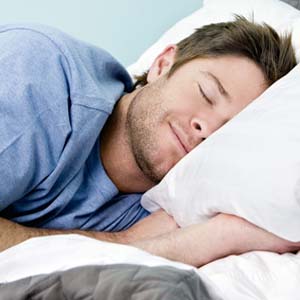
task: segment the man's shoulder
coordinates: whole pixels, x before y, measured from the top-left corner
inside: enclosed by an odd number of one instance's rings
[[[46,49],[45,44],[48,49],[51,43],[53,49],[59,50],[58,42],[60,44],[71,38],[68,35],[57,29],[49,26],[37,24],[23,24],[9,24],[0,26],[0,42],[5,41],[7,46],[14,45],[18,45],[20,51],[29,47],[34,47],[38,50],[42,49],[40,48]]]
[[[64,59],[69,60],[73,58],[77,48],[83,43],[64,32],[56,28],[50,26],[39,24],[29,24],[18,23],[16,24],[9,24],[0,26],[0,45],[2,50],[4,47],[4,56],[7,53],[16,54],[19,58],[24,57],[34,58],[38,62],[40,58],[44,60],[51,55],[60,56]]]
[[[47,25],[40,24],[36,23],[16,23],[14,24],[8,24],[0,26],[0,40],[6,40],[13,41],[14,45],[18,43],[20,51],[25,47],[33,45],[39,50],[42,48],[44,49],[45,45],[51,48],[50,43],[57,50],[62,52],[66,56],[70,55],[76,57],[79,51],[82,54],[89,54],[90,51],[95,51],[106,59],[112,60],[113,58],[108,52],[101,48],[95,45],[90,44],[71,35],[57,28]]]
[[[9,56],[18,61],[20,65],[31,66],[36,69],[38,74],[42,72],[52,73],[53,77],[58,71],[64,75],[68,83],[70,95],[74,103],[110,113],[117,100],[121,97],[124,91],[127,92],[131,90],[132,86],[131,78],[124,67],[106,51],[99,47],[80,40],[56,28],[50,26],[38,24],[19,24],[0,25],[0,59]],[[27,67],[22,69],[27,72]]]

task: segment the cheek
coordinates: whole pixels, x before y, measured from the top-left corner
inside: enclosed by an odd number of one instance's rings
[[[169,171],[183,156],[174,139],[174,137],[167,122],[165,122],[159,126],[155,134],[155,144],[157,145],[155,153],[153,153],[152,160],[153,164],[157,166],[157,168],[161,170],[161,173],[165,173]]]
[[[174,146],[174,138],[170,129],[170,126],[166,119],[165,121],[156,128],[156,132],[154,133],[156,137],[157,150],[157,159],[162,160],[160,161],[168,160],[172,160],[175,155],[176,157],[176,149]]]
[[[210,109],[209,104],[203,99],[202,99],[200,93],[199,95],[192,89],[186,90],[188,89],[182,89],[174,93],[171,101],[167,102],[169,113],[172,114],[176,115],[177,118],[181,116],[187,117],[191,117],[195,114],[199,114],[203,113],[204,114],[209,113]]]
[[[219,119],[224,121],[223,122],[225,123],[232,119],[234,117],[239,113],[246,107],[248,103],[245,103],[241,101],[235,101],[234,98],[230,104],[226,103],[222,105],[220,105],[216,111],[216,113]]]
[[[197,101],[192,101],[192,100],[181,103],[173,106],[170,109],[168,117],[168,121],[174,124],[174,123],[184,130],[185,133],[191,135],[192,125],[192,121],[195,119],[201,120],[203,122],[209,121],[215,119],[215,113],[213,109],[204,104],[200,102],[202,101],[197,99]]]
[[[170,120],[174,120],[181,123],[186,123],[188,119],[189,120],[193,118],[193,116],[202,114],[204,115],[208,113],[209,111],[205,106],[201,105],[201,101],[195,101],[188,99],[183,99],[185,100],[177,99],[179,100],[173,102],[169,104],[168,108],[168,117]]]

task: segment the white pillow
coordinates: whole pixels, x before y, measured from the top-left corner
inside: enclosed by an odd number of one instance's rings
[[[161,207],[174,216],[179,225],[184,226],[205,221],[219,212],[235,214],[283,238],[293,241],[300,241],[300,81],[299,66],[289,74],[270,88],[246,109],[215,133],[177,164],[166,176],[160,184],[149,191],[142,197],[142,204],[146,209],[153,211]],[[299,62],[300,54],[300,11],[278,0],[226,0],[206,0],[203,7],[174,26],[149,49],[140,58],[129,70],[132,74],[139,74],[148,69],[153,60],[166,45],[176,42],[192,33],[194,29],[209,23],[232,20],[234,12],[248,17],[253,15],[255,22],[266,22],[280,32],[293,30],[293,41]]]
[[[300,18],[300,11],[293,7],[279,0],[225,0],[205,0],[202,8],[196,11],[192,14],[181,20],[170,29],[155,43],[141,55],[137,62],[128,67],[128,70],[131,75],[139,75],[148,70],[155,58],[167,45],[178,42],[189,35],[193,33],[195,29],[207,24],[232,20],[234,19],[234,14],[239,14],[249,18],[254,17],[254,21],[259,22],[266,22],[279,32],[292,31],[294,20]],[[299,35],[293,35],[293,43],[296,49],[297,60],[300,61],[300,40]]]

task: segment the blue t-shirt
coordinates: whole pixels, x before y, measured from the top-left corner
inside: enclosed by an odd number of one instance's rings
[[[114,106],[123,93],[132,90],[132,82],[126,70],[108,53],[96,47],[75,39],[55,29],[38,25],[9,25],[0,27],[0,211],[0,216],[31,227],[70,229],[90,229],[104,231],[117,231],[125,229],[149,214],[140,204],[141,194],[121,194],[107,175],[100,161],[99,148],[99,135]]]

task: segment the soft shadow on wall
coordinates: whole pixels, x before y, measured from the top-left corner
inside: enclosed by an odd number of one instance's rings
[[[130,65],[138,58],[140,54],[159,38],[162,33],[179,20],[202,6],[202,0],[109,0],[25,0],[12,0],[8,1],[1,1],[0,20],[1,24],[8,23],[19,22],[41,23],[51,25],[67,32],[80,39],[104,48],[110,52],[121,62],[126,66]]]

